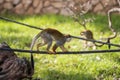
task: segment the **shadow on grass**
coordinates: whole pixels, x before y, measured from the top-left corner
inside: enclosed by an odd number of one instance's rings
[[[42,80],[95,80],[95,79],[91,74],[77,73],[71,73],[73,72],[65,74],[66,72],[65,73],[56,71],[54,70],[47,70],[46,72],[48,73],[46,74],[44,79]]]

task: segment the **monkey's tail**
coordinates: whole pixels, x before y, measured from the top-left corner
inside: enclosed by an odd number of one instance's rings
[[[34,58],[32,52],[30,58],[31,56],[31,66],[34,72]]]
[[[35,62],[34,64],[34,59],[32,51],[34,45],[36,41],[40,36],[40,33],[38,33],[33,39],[30,47],[31,53],[30,57],[31,59],[31,66],[33,69],[34,71],[34,66]]]
[[[30,50],[32,50],[36,41],[40,36],[42,34],[38,33],[32,40],[31,47],[30,45]]]
[[[100,47],[101,47],[105,44],[101,44],[99,45],[94,42],[93,42],[95,46]]]

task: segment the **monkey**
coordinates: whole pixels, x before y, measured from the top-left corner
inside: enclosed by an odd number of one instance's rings
[[[79,33],[81,34],[79,35],[84,36],[88,39],[93,39],[94,40],[92,31],[90,30],[86,30]]]
[[[43,30],[36,35],[33,39],[31,45],[30,49],[31,48],[32,51],[34,44],[35,44],[37,39],[40,38],[41,38],[41,42],[37,44],[37,49],[39,52],[39,47],[41,47],[47,45],[47,48],[46,49],[48,53],[56,53],[56,50],[59,46],[63,52],[67,52],[67,50],[64,46],[65,43],[71,41],[71,38],[69,34],[67,35],[66,35],[55,29],[49,28],[47,28]],[[49,50],[52,45],[53,41],[55,41],[55,43],[52,48],[52,51]]]
[[[87,39],[91,40],[95,40],[93,36],[93,34],[91,30],[87,30],[80,32],[80,35],[85,37]],[[94,42],[91,43],[93,44],[88,43],[88,41],[85,41],[85,48],[89,47],[93,47],[93,49],[96,49],[96,47],[100,47],[104,45],[104,44],[99,45]]]

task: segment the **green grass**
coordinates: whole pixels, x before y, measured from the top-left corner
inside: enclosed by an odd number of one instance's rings
[[[96,54],[87,54],[67,55],[50,55],[34,54],[35,62],[35,72],[34,77],[38,77],[42,79],[43,80],[111,80],[120,78],[120,56],[119,51],[118,53],[114,53]],[[70,34],[72,35],[79,36],[80,32],[84,30],[84,28],[74,21],[72,18],[59,15],[38,15],[28,16],[12,15],[9,14],[5,15],[1,15],[17,21],[23,22],[28,24],[44,28],[53,28],[57,29],[62,32],[66,34]],[[30,48],[30,44],[33,37],[34,36],[40,31],[38,30],[29,28],[21,25],[0,20],[0,43],[5,41],[6,42],[10,45],[11,48],[24,49],[28,49]],[[106,37],[110,35],[111,35],[111,31],[108,28],[107,24],[108,24],[106,16],[89,14],[85,17],[89,17],[93,16],[96,18],[94,22],[92,23],[87,24],[87,28],[93,31],[95,40],[96,39],[99,40],[100,36]],[[83,48],[82,47],[82,41],[80,40],[73,39],[71,42],[67,43],[66,43],[65,47],[68,48],[69,51],[81,51],[85,49]],[[120,22],[119,24],[120,16],[118,15],[113,15],[112,19],[114,27],[115,28],[118,33],[120,29]],[[112,43],[120,44],[120,37],[119,32],[117,38],[114,39],[113,38]],[[16,53],[21,57],[25,57],[29,58],[29,54],[24,54]],[[108,49],[106,45],[104,46],[97,50]],[[39,49],[44,50],[45,50],[46,46]],[[115,47],[110,47],[113,49],[118,49]],[[100,34],[103,33],[104,33],[104,35]],[[58,51],[61,51],[59,48]],[[35,47],[34,50],[36,49]]]

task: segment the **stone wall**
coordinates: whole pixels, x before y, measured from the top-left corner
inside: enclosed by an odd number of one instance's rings
[[[11,12],[18,14],[38,14],[51,13],[56,14],[69,15],[73,13],[69,11],[68,12],[68,8],[73,5],[73,6],[78,4],[79,3],[83,6],[84,10],[86,10],[90,12],[104,14],[108,11],[107,10],[113,7],[118,6],[117,0],[0,0],[0,13]],[[80,6],[79,4],[78,6]]]

